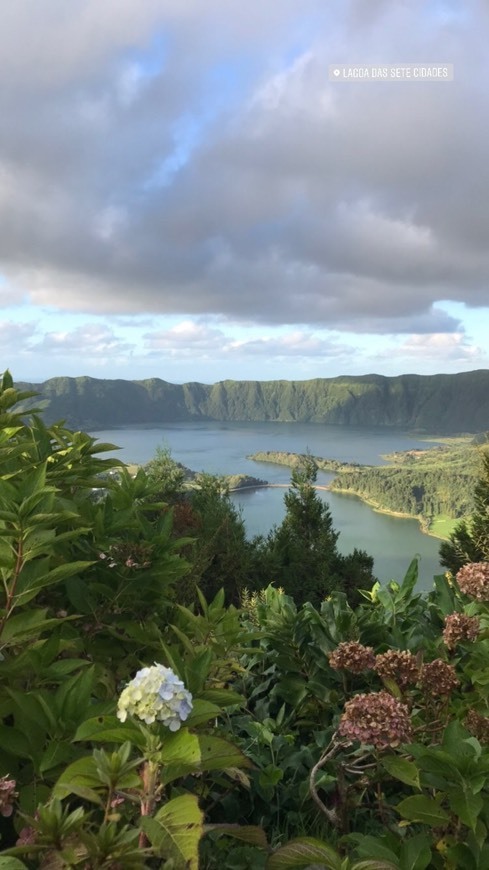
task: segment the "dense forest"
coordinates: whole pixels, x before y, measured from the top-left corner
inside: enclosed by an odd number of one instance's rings
[[[395,427],[437,433],[479,432],[489,429],[489,371],[478,371],[448,375],[384,377],[379,375],[327,378],[304,381],[224,381],[211,385],[196,383],[174,384],[155,378],[142,381],[103,380],[85,377],[72,378],[58,377],[37,385],[27,384],[20,385],[24,390],[35,389],[43,399],[44,417],[47,423],[62,419],[70,426],[83,429],[110,428],[125,425],[197,420],[312,422],[354,426]]]
[[[310,457],[317,468],[336,475],[328,486],[333,490],[358,496],[377,508],[394,513],[406,514],[420,519],[424,529],[430,530],[440,517],[456,520],[470,515],[474,506],[474,490],[481,471],[483,447],[487,442],[487,433],[481,433],[473,438],[448,440],[447,444],[422,450],[409,450],[390,454],[384,457],[389,465],[377,466],[367,466],[315,456]],[[305,460],[303,454],[267,451],[254,454],[250,458],[259,463],[275,463],[295,468]]]
[[[203,473],[191,481],[164,450],[135,472],[107,455],[113,447],[59,422],[47,424],[40,411],[24,409],[33,396],[16,388],[8,371],[0,384],[0,868],[7,870],[157,870],[282,870],[313,867],[340,870],[485,870],[489,864],[489,708],[487,694],[489,599],[489,453],[485,449],[473,514],[445,547],[446,574],[435,578],[430,593],[417,592],[418,563],[415,557],[399,582],[376,583],[369,554],[356,550],[347,556],[339,554],[332,515],[315,491],[316,465],[307,455],[292,470],[283,523],[264,538],[248,541],[224,480]]]

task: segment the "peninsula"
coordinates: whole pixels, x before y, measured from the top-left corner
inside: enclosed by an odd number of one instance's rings
[[[489,442],[487,432],[475,437],[447,439],[445,444],[421,450],[408,450],[385,455],[386,465],[362,465],[313,456],[317,469],[336,475],[326,486],[331,491],[357,496],[377,510],[399,516],[413,517],[419,520],[422,530],[437,537],[447,538],[457,521],[469,515],[473,508],[473,490],[480,475],[481,463],[481,451]],[[304,454],[267,451],[255,453],[247,458],[257,462],[278,464],[294,468],[304,459]]]

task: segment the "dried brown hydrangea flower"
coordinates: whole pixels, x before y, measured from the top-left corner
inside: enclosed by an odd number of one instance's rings
[[[471,563],[464,566],[457,572],[456,577],[460,590],[467,595],[472,597],[479,601],[489,601],[489,562],[479,562],[477,563]]]
[[[352,741],[357,740],[363,743],[373,745],[376,749],[394,748],[405,742],[409,741],[411,737],[411,724],[407,706],[396,699],[387,692],[381,692],[357,695],[345,704],[345,708],[340,720],[338,731],[339,735]]]
[[[354,673],[359,673],[373,668],[375,664],[375,655],[372,647],[367,647],[356,641],[341,642],[333,652],[329,654],[329,663],[332,668],[337,670],[342,669],[348,670]]]
[[[425,692],[433,696],[448,696],[459,684],[454,667],[440,659],[436,659],[431,662],[424,664],[421,669],[420,676],[420,683]]]
[[[13,812],[13,801],[17,795],[16,788],[16,780],[8,780],[8,774],[0,778],[0,815],[7,817],[11,816]]]
[[[449,649],[453,649],[457,644],[463,641],[473,641],[477,639],[480,631],[480,623],[478,618],[456,612],[445,617],[445,627],[443,633],[444,642]]]
[[[475,710],[471,709],[467,714],[464,724],[468,731],[482,743],[486,744],[489,743],[489,718],[482,715]]]
[[[419,668],[416,657],[410,652],[393,649],[376,656],[375,671],[382,677],[394,680],[400,688],[405,688],[407,685],[416,683],[419,673]]]

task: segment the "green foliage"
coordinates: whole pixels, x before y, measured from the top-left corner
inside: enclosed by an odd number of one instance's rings
[[[334,589],[343,589],[352,601],[358,600],[358,589],[370,588],[374,580],[372,575],[373,561],[365,552],[357,550],[345,557],[339,553],[337,547],[338,533],[334,530],[331,513],[328,506],[319,497],[314,487],[317,477],[317,467],[313,457],[306,455],[300,464],[292,469],[291,486],[284,498],[286,512],[283,522],[264,539],[256,539],[253,558],[254,589],[269,582],[276,582],[299,604],[308,601],[317,605]]]
[[[489,707],[488,702],[489,604],[464,597],[449,577],[438,577],[430,594],[417,593],[418,563],[414,559],[403,581],[368,586],[357,601],[343,582],[345,565],[353,573],[361,553],[339,562],[331,517],[313,489],[314,463],[295,469],[284,524],[266,544],[247,545],[221,480],[203,476],[194,492],[174,491],[171,504],[161,501],[161,480],[141,470],[134,476],[99,457],[96,440],[53,423],[50,427],[17,403],[26,401],[5,374],[0,395],[0,572],[2,577],[0,623],[0,754],[1,868],[202,868],[206,870],[252,870],[318,866],[350,870],[452,870],[483,870],[489,864]],[[173,669],[193,696],[192,713],[177,731],[116,716],[117,696],[137,669],[156,660]],[[241,608],[231,604],[267,549],[268,567],[278,566],[295,598],[272,586],[242,594]],[[343,730],[351,711],[382,694],[382,727],[390,726],[380,746],[370,718],[357,732]],[[479,621],[476,635],[447,641],[445,618],[454,615]],[[378,656],[392,653],[406,655],[415,669],[406,683],[400,671],[381,672]],[[353,653],[338,665],[338,645],[353,642]],[[366,664],[354,666],[359,644],[367,648]],[[205,579],[204,589],[190,594],[189,580]],[[386,720],[388,704],[394,705],[398,719]],[[410,728],[397,731],[403,715]]]
[[[472,515],[469,520],[460,522],[452,533],[448,542],[443,542],[440,548],[440,556],[441,564],[446,567],[454,574],[465,564],[469,562],[477,562],[489,560],[489,451],[481,449],[482,466],[481,475],[474,489],[474,502]]]
[[[100,380],[86,377],[74,378],[54,378],[45,382],[39,389],[50,421],[63,418],[72,426],[92,429],[139,423],[156,423],[192,420],[239,420],[318,422],[341,425],[394,427],[440,433],[478,432],[489,429],[487,402],[489,374],[483,370],[450,375],[384,377],[377,375],[313,379],[308,381],[224,381],[211,385],[197,383],[173,384],[155,378],[142,381]]]

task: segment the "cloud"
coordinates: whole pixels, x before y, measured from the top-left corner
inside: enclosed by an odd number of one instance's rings
[[[295,331],[278,335],[263,336],[258,338],[236,338],[221,329],[187,320],[183,321],[168,329],[147,333],[143,336],[145,348],[153,355],[178,358],[223,359],[229,360],[252,356],[279,359],[294,357],[313,358],[346,356],[352,352],[353,348],[339,343],[332,339],[325,339],[306,331]]]
[[[461,363],[472,363],[483,355],[483,350],[470,344],[466,336],[462,333],[447,334],[434,334],[421,336],[413,335],[399,347],[399,355],[404,356],[409,356],[426,360],[440,360]]]
[[[483,348],[474,345],[463,332],[455,332],[450,334],[436,333],[410,336],[403,342],[374,355],[372,358],[375,364],[387,360],[407,363],[411,366],[415,363],[416,370],[426,369],[433,372],[433,363],[437,370],[446,370],[455,371],[459,367],[481,368],[489,363],[489,358]]]
[[[144,344],[145,348],[155,355],[182,356],[193,356],[197,353],[204,356],[218,353],[226,344],[225,336],[221,330],[209,327],[203,324],[198,324],[191,321],[182,321],[169,329],[165,329],[143,335]]]
[[[17,323],[12,321],[2,320],[0,323],[0,344],[4,355],[12,353],[16,355],[31,351],[33,345],[32,342],[35,335],[36,329],[35,325],[30,323]]]
[[[116,336],[111,328],[100,324],[93,324],[87,323],[69,331],[47,332],[41,341],[37,344],[36,349],[48,354],[56,354],[70,356],[80,356],[84,358],[105,357],[115,357],[129,354],[135,346]]]
[[[0,253],[7,278],[17,294],[28,292],[34,305],[93,314],[177,314],[187,318],[211,315],[249,323],[321,327],[360,333],[455,333],[458,323],[437,309],[438,300],[458,300],[475,307],[487,305],[489,177],[486,171],[489,116],[486,107],[488,15],[481,3],[468,1],[461,16],[450,2],[429,9],[422,3],[282,1],[244,6],[236,0],[181,1],[171,0],[73,0],[68,11],[65,0],[18,0],[2,13],[0,56],[2,130],[0,134]],[[424,62],[453,61],[456,80],[451,84],[333,84],[326,79],[331,62]],[[199,334],[171,332],[147,339],[149,352],[179,350],[186,342],[211,352],[222,338],[201,325]],[[129,349],[112,335],[75,334],[76,345],[124,353]],[[69,338],[55,332],[44,340],[52,353],[68,352]]]

